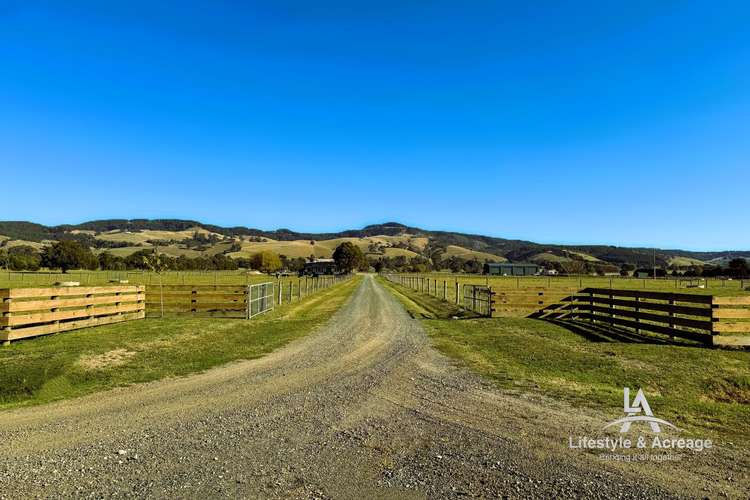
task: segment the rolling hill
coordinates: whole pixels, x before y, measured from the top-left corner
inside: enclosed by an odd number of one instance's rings
[[[337,246],[347,240],[359,246],[370,258],[403,256],[407,257],[426,256],[439,252],[443,259],[453,257],[468,259],[521,262],[534,262],[545,264],[577,260],[591,263],[630,264],[637,266],[653,265],[654,249],[596,245],[556,245],[453,232],[427,230],[392,222],[333,233],[303,233],[285,229],[269,231],[244,227],[223,227],[190,220],[168,219],[112,219],[86,222],[73,225],[48,226],[24,221],[0,222],[0,248],[24,244],[38,248],[62,238],[77,238],[98,252],[108,251],[121,256],[158,244],[161,250],[171,255],[199,256],[223,253],[231,257],[247,257],[264,249],[290,257],[330,257]],[[735,257],[750,257],[750,251],[734,251],[696,252],[673,249],[656,249],[657,266],[686,266],[723,262]]]

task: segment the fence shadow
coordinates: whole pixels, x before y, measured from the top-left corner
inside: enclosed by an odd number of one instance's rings
[[[645,333],[639,333],[633,330],[611,325],[603,321],[597,322],[586,321],[577,317],[578,308],[575,304],[575,296],[570,296],[562,299],[559,303],[551,304],[527,316],[532,319],[536,319],[554,324],[582,337],[588,341],[605,343],[609,342],[634,343],[661,345],[673,345],[687,347],[709,347],[703,343],[678,338],[662,337]]]
[[[609,342],[630,343],[650,344],[657,345],[673,345],[687,347],[710,347],[704,344],[687,340],[679,339],[661,338],[646,334],[640,334],[633,331],[607,325],[592,324],[581,320],[565,320],[543,319],[541,321],[546,321],[564,328],[569,331],[578,335],[591,342],[600,342],[605,343]]]

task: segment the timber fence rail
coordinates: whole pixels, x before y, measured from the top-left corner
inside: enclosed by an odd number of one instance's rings
[[[232,317],[248,319],[273,309],[276,305],[297,300],[350,279],[352,275],[299,278],[295,283],[289,280],[248,285],[156,285],[152,286],[130,285],[86,287],[6,288],[0,290],[0,342],[7,345],[14,340],[145,318],[148,310],[149,317],[161,315],[162,307],[165,313]]]
[[[750,346],[750,297],[746,296],[722,296],[712,298],[712,311],[713,335],[712,337],[713,345],[724,346]]]
[[[163,312],[172,315],[197,315],[245,318],[247,306],[246,296],[248,287],[235,285],[162,285],[151,285],[146,288],[146,310],[149,318],[161,315],[162,298],[163,296]]]
[[[459,306],[483,316],[492,317],[521,313],[525,315],[530,315],[542,308],[561,301],[578,290],[577,288],[557,288],[553,289],[539,288],[501,288],[486,285],[491,281],[477,276],[476,280],[486,283],[465,283],[456,278],[451,279],[413,275],[385,274],[386,279],[419,292],[427,294]],[[515,278],[511,283],[516,283]]]
[[[97,287],[8,288],[0,290],[0,339],[5,345],[14,340],[83,328],[145,318],[145,286],[104,286]]]
[[[428,294],[444,301],[449,302],[483,316],[491,316],[493,311],[492,298],[493,291],[489,287],[470,284],[463,284],[456,280],[451,280],[409,275],[384,274],[384,278],[392,282],[410,288],[418,292]]]
[[[351,278],[352,274],[332,276],[304,277],[272,281],[244,286],[236,285],[153,285],[147,286],[146,299],[147,313],[149,317],[161,316],[163,296],[163,312],[169,315],[186,315],[249,319],[283,304],[294,302]]]
[[[735,297],[694,294],[599,288],[586,288],[574,294],[555,305],[542,309],[536,317],[563,320],[583,320],[599,326],[605,325],[611,328],[626,328],[638,334],[645,332],[695,341],[708,345],[721,346],[750,346],[750,297],[744,296]]]
[[[722,346],[750,346],[750,296],[724,296],[643,290],[601,288],[565,289],[524,288],[520,289],[498,289],[492,286],[468,284],[438,278],[410,275],[385,274],[386,279],[419,292],[446,300],[484,316],[500,316],[509,311],[522,313],[528,317],[561,321],[582,320],[597,326],[631,330],[638,334],[645,332],[694,341],[707,345]]]

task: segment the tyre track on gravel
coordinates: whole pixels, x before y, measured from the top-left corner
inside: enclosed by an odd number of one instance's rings
[[[407,498],[504,495],[538,497],[573,496],[645,498],[670,497],[669,491],[627,469],[603,466],[593,458],[565,453],[562,444],[538,447],[558,434],[547,430],[557,422],[568,422],[568,428],[587,423],[571,423],[570,410],[500,393],[484,381],[460,369],[432,348],[421,327],[381,285],[368,276],[329,323],[314,333],[260,359],[230,364],[198,375],[129,387],[44,406],[0,412],[0,498],[73,496],[180,497]]]

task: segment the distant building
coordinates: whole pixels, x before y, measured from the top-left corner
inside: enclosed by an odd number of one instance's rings
[[[337,273],[337,268],[334,259],[317,259],[310,262],[305,262],[304,267],[301,273],[303,275],[310,276],[329,275],[333,275]]]
[[[532,263],[510,263],[504,262],[502,263],[485,263],[483,272],[488,275],[511,276],[530,276],[540,274],[540,266]]]
[[[634,276],[638,278],[654,278],[654,274],[656,274],[656,277],[666,277],[666,272],[664,269],[658,268],[655,271],[652,267],[651,269],[645,268],[641,268],[634,271]]]

